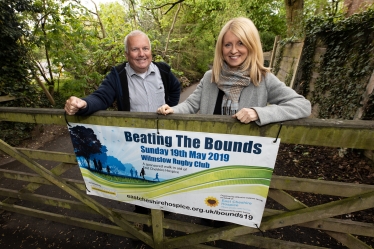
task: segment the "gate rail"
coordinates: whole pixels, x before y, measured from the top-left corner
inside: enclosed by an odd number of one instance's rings
[[[0,196],[7,197],[0,202],[1,209],[72,225],[140,240],[154,248],[216,248],[202,243],[218,240],[224,240],[240,244],[264,248],[323,248],[320,247],[259,236],[258,229],[233,224],[218,228],[184,222],[163,217],[163,212],[159,210],[152,210],[150,215],[138,214],[105,206],[100,201],[85,194],[85,186],[82,179],[72,179],[60,177],[64,173],[77,168],[75,155],[68,153],[15,148],[0,140],[0,149],[34,171],[34,173],[0,169],[0,181],[19,180],[29,184],[17,190],[0,188]],[[278,124],[272,124],[260,127],[253,123],[243,124],[227,116],[177,115],[162,116],[151,113],[140,113],[101,111],[88,117],[70,116],[64,117],[64,110],[49,109],[0,107],[0,121],[24,122],[28,123],[66,125],[66,120],[70,122],[124,127],[178,130],[257,136],[277,137],[278,131],[282,143],[374,150],[374,121],[323,120],[315,119],[305,119],[283,122],[282,126]],[[374,185],[357,184],[273,175],[268,197],[282,206],[281,209],[265,209],[260,229],[266,231],[283,227],[294,226],[306,227],[321,230],[349,248],[372,248],[355,236],[374,237],[374,224],[335,218],[342,215],[363,210],[373,211],[374,205]],[[106,224],[17,205],[20,199],[80,212],[97,213],[107,218],[111,223]],[[335,201],[309,207],[293,196],[292,192],[310,193],[337,197]],[[36,190],[46,185],[56,186],[77,199],[73,201],[68,199],[36,194]],[[46,160],[60,163],[49,171],[35,160]],[[165,236],[165,229],[183,232],[185,235],[172,238]],[[152,233],[147,233],[136,227],[133,223],[141,223],[152,227]]]

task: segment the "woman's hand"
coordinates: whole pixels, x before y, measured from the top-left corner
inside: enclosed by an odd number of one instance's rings
[[[163,105],[157,109],[157,113],[160,114],[166,115],[169,114],[173,113],[174,111],[171,107],[166,104],[164,105]]]
[[[232,116],[233,118],[237,118],[240,122],[245,123],[250,123],[250,122],[258,120],[258,116],[256,111],[254,109],[248,108],[244,108]]]

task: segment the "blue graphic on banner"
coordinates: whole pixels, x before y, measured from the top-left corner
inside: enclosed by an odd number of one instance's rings
[[[164,210],[199,217],[225,221],[253,227],[260,226],[280,141],[273,138],[211,133],[163,130],[158,133],[152,129],[74,124],[69,129],[74,149],[81,172],[86,185],[88,194],[121,201],[150,208]]]

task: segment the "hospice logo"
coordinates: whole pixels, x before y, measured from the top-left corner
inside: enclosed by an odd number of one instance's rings
[[[210,207],[215,207],[219,205],[219,201],[214,197],[210,196],[205,199],[205,204]]]

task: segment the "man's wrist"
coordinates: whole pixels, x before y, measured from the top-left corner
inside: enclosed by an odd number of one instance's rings
[[[83,109],[82,110],[87,108],[87,104],[88,105],[86,101],[85,100],[81,100],[84,102],[84,106],[81,108],[79,109]]]

